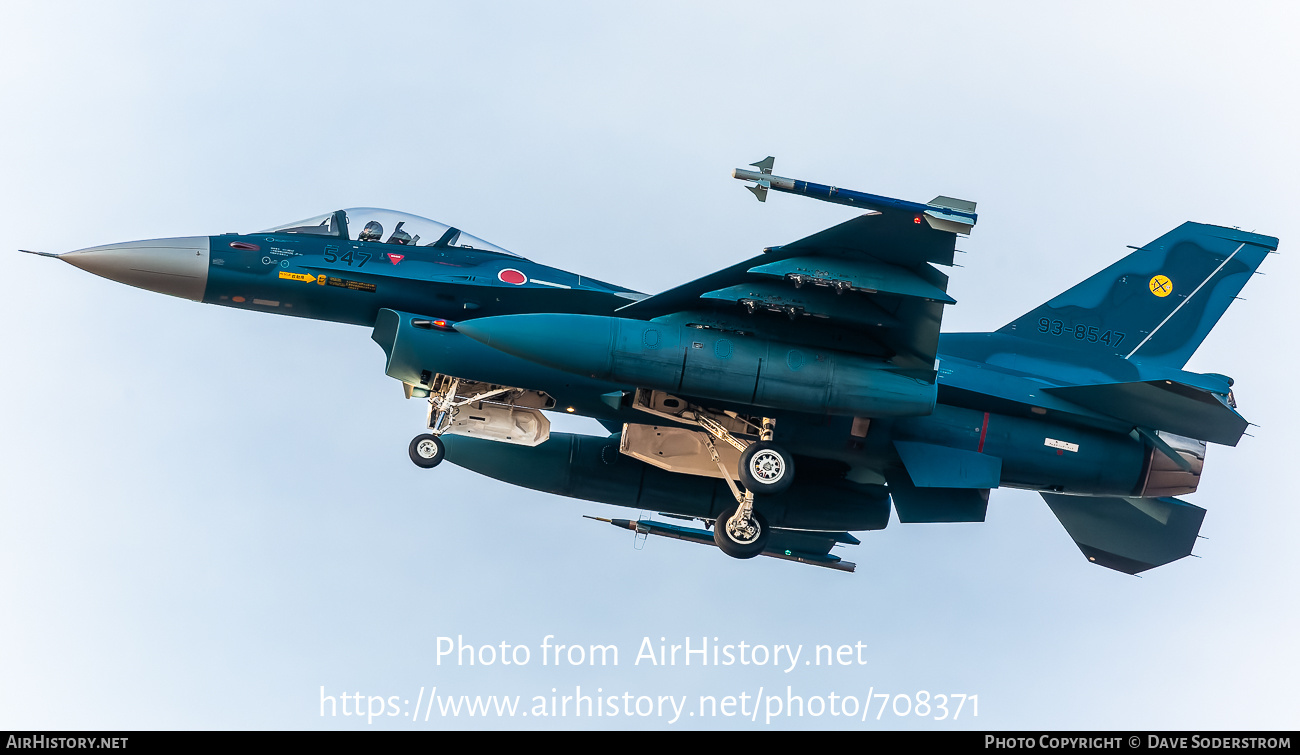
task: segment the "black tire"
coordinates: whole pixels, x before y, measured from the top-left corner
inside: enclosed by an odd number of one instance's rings
[[[739,559],[752,558],[762,553],[770,537],[770,529],[764,516],[756,511],[751,511],[751,535],[739,541],[729,530],[726,523],[737,513],[737,507],[733,506],[725,510],[719,515],[714,524],[714,542],[726,555]]]
[[[743,486],[757,495],[774,495],[786,491],[794,481],[795,471],[793,458],[781,447],[769,441],[759,441],[749,445],[741,455],[738,470],[740,480]]]
[[[422,434],[414,438],[409,445],[408,449],[409,455],[413,463],[422,468],[434,468],[445,458],[445,448],[443,442],[436,436],[429,434]]]

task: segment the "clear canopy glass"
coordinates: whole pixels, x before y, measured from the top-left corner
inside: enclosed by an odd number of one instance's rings
[[[314,217],[278,226],[257,232],[267,234],[301,234],[331,236],[340,236],[339,230],[334,227],[335,212]]]
[[[411,214],[378,208],[352,208],[270,228],[258,233],[293,234],[346,237],[352,240],[413,246],[466,248],[517,257],[519,256],[491,243],[443,223]]]

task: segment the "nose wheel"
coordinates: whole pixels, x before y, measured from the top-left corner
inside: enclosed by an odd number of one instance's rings
[[[445,447],[440,438],[431,434],[422,434],[414,438],[409,445],[409,455],[413,463],[422,468],[432,468],[440,464],[445,455]]]

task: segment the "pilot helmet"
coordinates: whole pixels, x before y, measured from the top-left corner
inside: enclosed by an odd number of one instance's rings
[[[383,227],[378,221],[369,221],[360,233],[358,237],[358,241],[367,241],[376,242],[381,239],[383,232]]]

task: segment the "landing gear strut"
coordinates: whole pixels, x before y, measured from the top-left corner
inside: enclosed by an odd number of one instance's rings
[[[785,491],[793,483],[795,470],[793,458],[780,446],[772,442],[776,420],[769,418],[762,418],[759,428],[759,441],[747,443],[737,438],[720,423],[702,412],[697,412],[694,420],[705,430],[708,435],[731,445],[741,452],[736,476],[747,490],[760,495],[774,495]],[[730,475],[723,469],[724,477],[729,479]],[[713,451],[714,461],[717,462],[717,454]],[[709,447],[712,453],[711,441]]]
[[[714,543],[726,554],[734,558],[747,559],[762,554],[770,537],[770,529],[764,516],[754,509],[755,494],[768,495],[779,493],[787,489],[794,480],[794,461],[784,449],[772,442],[775,420],[763,417],[760,432],[760,440],[745,447],[740,457],[738,475],[745,488],[743,494],[732,481],[721,462],[711,439],[706,436],[706,444],[714,461],[718,466],[738,503],[736,507],[725,508],[714,522]],[[700,422],[707,432],[734,445],[739,445],[740,441],[710,420]]]

